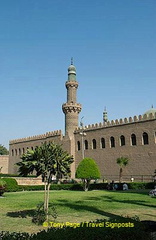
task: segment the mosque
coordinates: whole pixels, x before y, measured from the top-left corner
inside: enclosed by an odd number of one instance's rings
[[[89,157],[95,159],[100,169],[102,179],[118,179],[119,167],[116,162],[117,157],[127,157],[130,159],[129,163],[124,170],[124,177],[126,181],[131,178],[140,179],[151,179],[156,168],[156,109],[152,108],[148,111],[141,115],[127,118],[108,121],[106,109],[103,114],[103,122],[85,126],[81,123],[79,127],[79,120],[78,118],[82,108],[81,104],[77,102],[77,92],[79,83],[76,78],[76,69],[71,60],[71,64],[68,69],[68,79],[65,84],[67,92],[67,101],[62,106],[62,110],[65,115],[65,133],[64,135],[60,129],[52,132],[47,132],[41,135],[26,137],[26,138],[11,140],[9,143],[9,152],[8,173],[16,174],[18,169],[15,163],[19,162],[21,155],[27,151],[27,149],[34,149],[45,141],[49,142],[53,141],[57,144],[62,144],[63,148],[69,152],[74,158],[74,162],[71,167],[72,177],[74,179],[76,169],[80,161],[85,157]]]

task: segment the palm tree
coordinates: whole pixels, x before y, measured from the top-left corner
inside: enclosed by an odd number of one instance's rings
[[[123,167],[124,167],[128,164],[129,160],[128,158],[124,157],[120,157],[119,159],[118,157],[116,161],[117,163],[120,167],[119,178],[119,182],[122,182],[123,171]]]
[[[45,188],[44,195],[44,212],[45,210],[47,221],[48,219],[49,194],[50,187],[52,180],[53,175],[54,177],[55,175],[58,180],[60,175],[66,176],[70,176],[70,166],[73,161],[73,157],[69,155],[66,151],[63,150],[61,146],[53,143],[48,143],[48,144],[45,142],[34,150],[29,150],[24,154],[21,156],[22,161],[17,163],[19,167],[19,174],[22,176],[26,176],[31,173],[36,172],[36,176],[42,176],[42,180],[44,183]]]

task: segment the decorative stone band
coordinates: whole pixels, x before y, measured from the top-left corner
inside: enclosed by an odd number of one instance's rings
[[[69,87],[73,87],[78,88],[78,82],[76,81],[66,81],[65,85],[68,90]]]
[[[62,105],[62,109],[64,113],[68,113],[75,112],[80,113],[81,109],[82,109],[82,105],[78,103],[73,104],[75,103],[65,103]]]

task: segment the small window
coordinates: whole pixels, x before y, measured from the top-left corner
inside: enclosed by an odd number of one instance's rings
[[[115,147],[115,139],[116,138],[112,137],[110,139],[110,144],[111,148]]]
[[[134,134],[132,134],[131,137],[131,145],[133,146],[137,145],[136,139],[136,135]]]
[[[31,147],[31,150],[33,150],[33,147]]]
[[[101,148],[105,148],[105,139],[103,138],[101,138]]]
[[[84,143],[85,147],[85,150],[89,149],[88,148],[88,141],[86,139]]]
[[[25,153],[25,149],[23,147],[23,155]]]
[[[78,141],[77,144],[77,150],[79,151],[81,149],[80,146],[80,141]]]
[[[120,146],[124,146],[125,144],[125,138],[122,134],[120,137]]]
[[[143,145],[145,145],[149,144],[148,135],[145,131],[143,134]]]
[[[12,148],[12,156],[14,156],[14,150]]]
[[[92,149],[96,149],[96,140],[94,138],[92,141]]]
[[[17,157],[17,149],[15,149],[15,154]]]
[[[21,149],[19,147],[19,155],[21,155]]]

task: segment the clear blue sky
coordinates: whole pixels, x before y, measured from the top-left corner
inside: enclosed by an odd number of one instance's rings
[[[0,81],[1,85],[0,98],[0,105],[1,109],[0,120],[0,143],[8,147],[9,140],[29,136],[45,133],[45,132],[60,129],[64,130],[64,115],[62,112],[62,103],[66,102],[66,95],[65,82],[67,79],[67,69],[70,64],[70,58],[74,56],[74,63],[77,69],[77,79],[79,83],[78,96],[78,101],[84,106],[79,118],[83,116],[85,125],[102,121],[102,114],[105,106],[107,107],[109,120],[142,114],[153,105],[156,106],[156,0],[150,0],[68,0],[6,0],[0,2]]]

